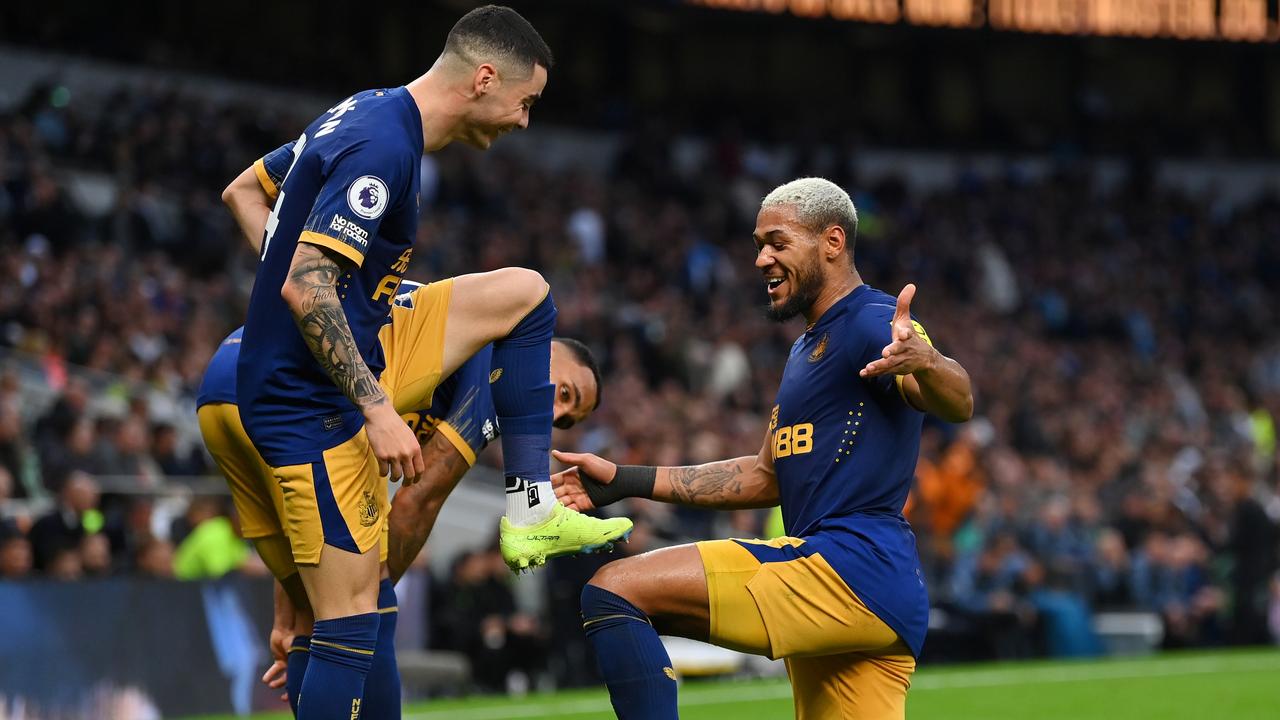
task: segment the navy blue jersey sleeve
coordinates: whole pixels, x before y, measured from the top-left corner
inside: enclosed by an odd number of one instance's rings
[[[490,376],[492,360],[492,345],[487,345],[460,367],[449,379],[454,385],[452,393],[438,395],[428,413],[431,417],[439,419],[436,429],[447,437],[470,464],[474,465],[477,455],[498,435],[498,426],[490,385]]]
[[[372,139],[360,139],[324,162],[324,181],[303,228],[299,241],[328,248],[360,266],[388,208],[403,202],[413,177],[410,159],[403,147]]]
[[[274,199],[278,197],[280,187],[294,159],[293,150],[297,141],[290,141],[259,159],[254,164],[254,171],[263,189],[270,198]]]

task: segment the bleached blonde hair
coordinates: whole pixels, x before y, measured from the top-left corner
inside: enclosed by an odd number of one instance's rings
[[[797,219],[801,224],[815,232],[820,232],[833,225],[840,225],[845,232],[847,249],[852,258],[858,223],[857,211],[848,193],[831,181],[818,177],[805,177],[790,181],[776,188],[766,195],[761,204],[761,208],[784,206],[794,206]]]

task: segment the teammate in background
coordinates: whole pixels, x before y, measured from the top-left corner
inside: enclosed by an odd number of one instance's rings
[[[231,487],[245,538],[251,540],[278,581],[270,646],[275,662],[263,678],[273,688],[288,685],[288,698],[294,707],[309,655],[313,618],[281,527],[283,496],[269,469],[244,435],[235,403],[235,370],[242,331],[237,330],[224,340],[211,361],[200,388],[197,403],[202,436]],[[424,546],[443,502],[489,442],[500,432],[490,386],[501,381],[502,371],[492,365],[492,346],[486,346],[438,385],[427,407],[398,411],[420,441],[426,468],[423,480],[396,493],[388,518],[389,531],[381,551],[384,561],[380,597],[381,632],[394,633],[397,616],[393,587]],[[589,348],[575,340],[557,337],[552,344],[550,377],[557,389],[554,409],[555,427],[568,428],[586,418],[600,403],[599,372]],[[399,706],[383,707],[382,677],[371,674],[366,680],[366,697],[361,712],[368,718],[388,718]],[[412,291],[397,298],[397,307],[412,310]],[[390,324],[409,322],[410,314],[394,310]]]
[[[378,377],[386,374],[377,336],[410,261],[417,226],[420,155],[458,140],[485,149],[500,135],[528,125],[530,109],[545,87],[553,55],[529,22],[509,8],[486,6],[466,14],[450,31],[443,53],[425,74],[401,88],[364,91],[339,103],[311,123],[289,149],[290,161],[280,178],[258,177],[278,187],[278,197],[264,223],[261,260],[248,310],[237,369],[237,400],[245,431],[284,491],[284,526],[316,621],[297,711],[302,720],[359,717],[366,674],[390,672],[375,660],[393,654],[390,635],[379,632],[377,547],[387,516],[386,474],[412,485],[425,470],[417,440],[400,418]],[[501,421],[508,488],[508,516],[502,524],[504,554],[513,567],[528,567],[565,551],[562,529],[603,528],[597,520],[569,512],[556,502],[550,487],[548,455],[554,390],[547,375],[555,309],[542,277],[527,271],[495,285],[459,279],[440,295],[446,309],[451,296],[472,312],[435,312],[446,367],[455,367],[489,341],[448,343],[450,329],[504,339],[494,346],[494,361],[510,376],[502,388],[494,387],[494,403]],[[445,373],[419,379],[431,387]]]
[[[792,347],[759,454],[692,467],[621,467],[591,454],[555,453],[572,467],[554,478],[561,501],[583,511],[631,496],[711,508],[763,508],[781,504],[787,535],[773,540],[718,540],[669,548],[614,562],[599,570],[581,594],[584,623],[619,718],[677,718],[676,682],[658,632],[703,640],[741,651],[785,659],[794,690],[796,718],[904,718],[906,692],[926,631],[929,607],[913,534],[901,513],[916,464],[924,411],[954,423],[973,415],[969,376],[959,364],[936,351],[908,311],[916,288],[908,284],[896,299],[863,283],[852,258],[858,216],[848,194],[828,180],[804,177],[777,188],[763,200],[755,228],[756,267],[763,273],[774,320],[803,315],[809,326]]]

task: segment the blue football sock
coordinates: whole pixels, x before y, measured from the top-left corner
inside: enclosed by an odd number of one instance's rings
[[[365,679],[373,660],[380,621],[379,613],[374,612],[314,622],[310,655],[299,696],[297,715],[298,720],[351,720],[360,716]]]
[[[291,709],[295,716],[297,715],[297,701],[302,685],[310,655],[310,636],[304,635],[299,635],[294,637],[286,658],[287,667],[286,690]]]
[[[382,579],[379,588],[378,607],[380,618],[377,640],[373,662],[365,681],[361,720],[401,720],[401,685],[395,653],[394,640],[398,614],[398,601],[391,579]]]
[[[550,484],[550,444],[555,390],[550,381],[550,349],[557,314],[553,299],[549,292],[542,302],[515,326],[508,336],[494,344],[492,366],[503,371],[492,387],[492,396],[501,432],[509,520],[516,525],[534,525],[551,513],[556,498]]]
[[[584,631],[594,647],[599,670],[608,688],[614,710],[620,720],[678,720],[677,699],[677,684],[669,656],[656,631],[644,613],[622,597],[588,583],[581,593],[581,605]]]

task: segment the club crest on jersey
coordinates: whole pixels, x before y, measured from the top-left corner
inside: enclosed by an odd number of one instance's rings
[[[829,334],[824,334],[808,357],[808,362],[815,363],[821,360],[825,355],[829,338]]]
[[[492,384],[496,382],[502,377],[503,372],[503,368],[497,368],[492,371],[489,376],[489,383]]]
[[[389,192],[385,183],[380,179],[374,176],[366,175],[355,180],[348,189],[347,198],[348,204],[352,211],[359,216],[366,219],[375,219],[381,216],[389,204]]]
[[[359,521],[362,527],[371,527],[377,522],[379,514],[379,508],[371,492],[365,491],[362,496],[357,505]]]

